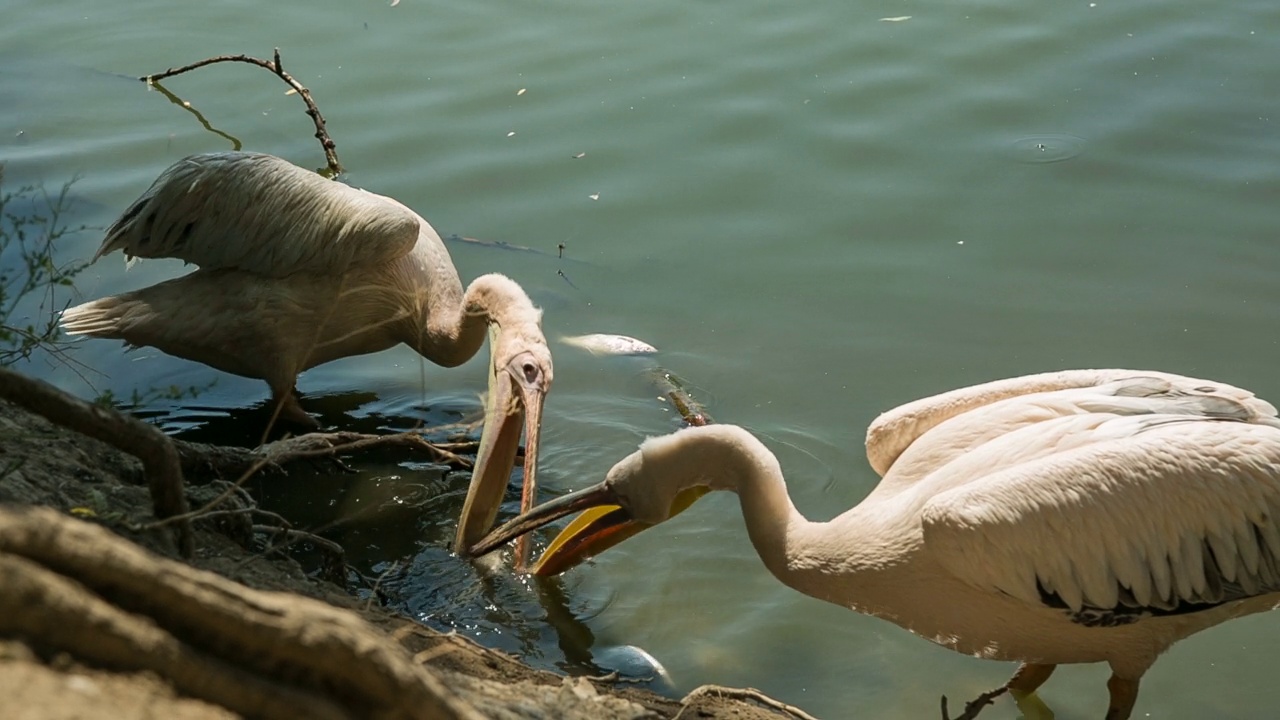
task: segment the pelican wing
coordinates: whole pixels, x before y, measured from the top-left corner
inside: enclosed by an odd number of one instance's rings
[[[1261,414],[1276,415],[1275,408],[1246,390],[1221,383],[1160,372],[1117,369],[1073,370],[1037,374],[995,381],[958,389],[910,402],[882,414],[871,423],[867,431],[866,449],[869,462],[880,476],[885,475],[901,454],[925,433],[950,419],[982,407],[1021,396],[1079,388],[1100,387],[1119,382],[1136,381],[1139,387],[1136,392],[1149,392],[1140,385],[1152,380],[1164,381],[1171,393],[1196,394],[1211,393],[1239,401]]]
[[[119,249],[131,257],[180,259],[207,269],[235,268],[270,277],[283,277],[300,272],[322,275],[342,273],[352,268],[386,263],[411,251],[418,238],[421,218],[404,206],[389,199],[336,182],[272,156],[258,153],[222,152],[188,156],[164,171],[141,197],[131,205],[111,227],[93,260]]]
[[[937,472],[976,477],[932,497],[922,508],[922,532],[927,551],[948,571],[978,587],[1070,611],[1077,622],[1099,624],[1130,622],[1140,615],[1188,612],[1280,590],[1280,428],[1272,416],[1249,422],[1181,414],[1097,415],[1058,419],[1021,429],[986,445]],[[1044,450],[982,476],[980,467],[1039,436],[1056,438],[1039,444]]]

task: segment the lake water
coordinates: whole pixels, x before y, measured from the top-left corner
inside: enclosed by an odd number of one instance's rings
[[[825,519],[858,502],[877,481],[861,452],[865,425],[881,411],[926,394],[998,377],[1072,367],[1154,368],[1228,381],[1280,400],[1277,269],[1280,265],[1280,6],[1271,0],[1230,2],[837,2],[455,3],[399,2],[41,3],[7,0],[0,32],[0,153],[7,186],[39,181],[55,188],[76,175],[74,222],[105,226],[176,158],[232,146],[188,111],[130,78],[226,52],[266,56],[280,46],[286,68],[314,92],[353,184],[397,197],[427,216],[440,232],[527,246],[540,254],[453,244],[450,249],[465,280],[490,270],[510,273],[543,305],[548,336],[608,331],[641,337],[663,350],[654,361],[684,377],[718,420],[749,426],[779,454],[798,508]],[[582,671],[605,665],[614,646],[640,645],[666,665],[679,692],[702,683],[754,686],[822,717],[935,718],[939,694],[960,700],[1004,681],[1013,668],[952,654],[882,622],[801,596],[772,580],[749,547],[734,497],[719,495],[551,584],[535,585],[501,574],[484,579],[447,552],[464,485],[424,464],[369,461],[356,476],[327,474],[257,489],[315,527],[346,518],[332,532],[369,576],[399,567],[385,588],[403,610],[550,666]],[[645,361],[602,359],[556,343],[556,384],[546,406],[542,487],[554,494],[591,484],[644,437],[676,426],[639,376]],[[1229,623],[1179,644],[1146,675],[1135,718],[1271,717],[1279,706],[1280,622],[1266,615]],[[477,409],[484,361],[445,371],[403,349],[331,364],[304,375],[300,387],[329,424],[373,429],[456,419]],[[149,401],[145,409],[171,429],[221,441],[252,442],[261,424],[265,386],[146,350],[125,355],[115,342],[87,341],[73,355],[96,370],[85,381],[67,368],[38,361],[25,368],[82,395],[216,383],[192,401]],[[164,83],[224,134],[307,167],[324,165],[301,102],[267,72],[244,65],[217,65]],[[1105,704],[1105,667],[1061,668],[1042,693],[1061,719],[1100,717]],[[135,288],[183,272],[176,262],[142,263],[127,273],[115,255],[78,278],[84,298]],[[101,234],[87,231],[63,243],[64,259],[90,257]],[[1017,717],[1007,700],[982,717]]]

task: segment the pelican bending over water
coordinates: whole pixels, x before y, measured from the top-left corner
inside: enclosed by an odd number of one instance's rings
[[[777,460],[762,443],[743,429],[726,425],[694,427],[648,441],[612,468],[603,483],[544,504],[504,525],[471,549],[479,554],[571,512],[587,509],[555,539],[533,572],[552,575],[683,510],[708,490],[737,491],[751,541],[768,569],[782,582],[806,594],[891,621],[933,642],[979,657],[1023,663],[1006,687],[1029,715],[1043,707],[1033,693],[1059,663],[1110,663],[1108,720],[1129,718],[1143,674],[1164,650],[1188,635],[1233,618],[1275,608],[1280,601],[1280,426],[1274,406],[1230,385],[1155,372],[1081,369],[985,383],[913,402],[881,415],[867,431],[866,455],[883,480],[863,502],[827,523],[807,521],[791,504]]]
[[[110,229],[93,260],[119,249],[132,258],[177,258],[201,267],[186,276],[132,292],[88,302],[64,311],[61,324],[68,333],[123,340],[131,346],[148,346],[234,374],[266,380],[284,419],[312,426],[319,425],[297,403],[295,384],[300,372],[338,358],[380,351],[404,343],[433,362],[450,368],[474,357],[489,332],[491,343],[490,382],[482,440],[456,543],[461,550],[491,527],[514,463],[523,421],[526,440],[524,507],[531,507],[535,489],[537,444],[543,401],[553,379],[552,359],[540,326],[541,314],[518,284],[499,273],[480,276],[465,291],[440,236],[427,221],[397,201],[335,182],[275,157],[257,153],[221,152],[189,156],[168,168]]]

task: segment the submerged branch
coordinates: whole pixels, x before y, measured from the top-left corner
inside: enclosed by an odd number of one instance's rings
[[[948,701],[945,695],[941,697],[940,703],[942,720],[975,720],[982,709],[993,703],[995,699],[1004,694],[1008,689],[1007,685],[983,693],[973,700],[966,703],[962,714],[953,719],[948,713]]]
[[[645,377],[659,392],[662,398],[668,400],[680,415],[685,424],[692,426],[704,426],[714,422],[710,414],[703,405],[692,397],[685,387],[684,381],[672,373],[660,367],[655,367],[645,371]]]

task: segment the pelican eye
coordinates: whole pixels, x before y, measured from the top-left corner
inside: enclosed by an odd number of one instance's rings
[[[539,369],[532,363],[527,362],[523,364],[522,368],[525,378],[528,383],[533,383],[537,381],[539,376]]]

